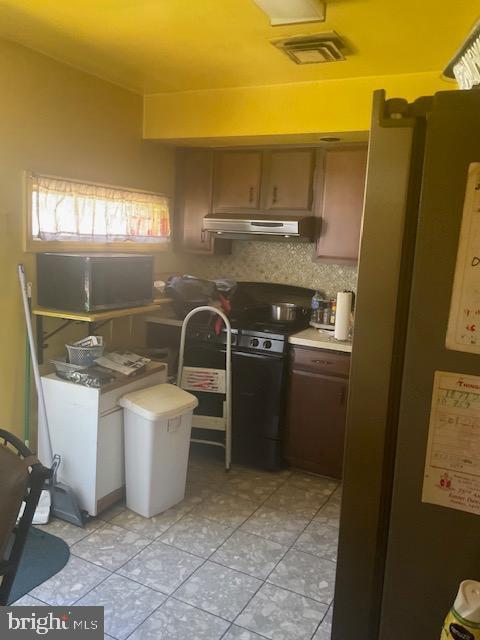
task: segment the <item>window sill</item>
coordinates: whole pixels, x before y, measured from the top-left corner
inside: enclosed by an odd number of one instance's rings
[[[30,239],[25,242],[24,251],[28,253],[67,252],[77,253],[84,252],[131,253],[154,254],[169,251],[172,247],[172,240],[156,243],[116,242],[105,243],[56,241],[47,241]]]

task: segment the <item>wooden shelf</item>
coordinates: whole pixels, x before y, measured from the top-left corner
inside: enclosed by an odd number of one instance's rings
[[[48,317],[83,322],[93,323],[100,322],[121,317],[150,313],[159,310],[162,304],[167,304],[171,302],[171,298],[164,298],[158,300],[152,304],[135,307],[123,308],[91,313],[85,312],[64,311],[55,309],[51,309],[40,307],[33,308],[33,314],[37,316]]]
[[[120,309],[115,309],[99,312],[88,313],[84,312],[65,311],[40,307],[34,307],[33,312],[36,318],[37,353],[39,365],[43,363],[43,359],[44,351],[47,345],[46,341],[50,338],[75,322],[83,322],[88,323],[88,332],[92,333],[104,324],[116,318],[133,316],[151,313],[159,310],[162,305],[170,303],[172,299],[165,297],[157,300],[152,304],[145,305]],[[43,321],[46,317],[64,321],[56,328],[48,333],[44,332],[43,325]]]

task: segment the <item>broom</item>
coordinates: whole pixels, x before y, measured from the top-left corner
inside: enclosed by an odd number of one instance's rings
[[[44,436],[47,451],[49,458],[48,463],[52,469],[52,477],[46,489],[50,494],[52,515],[78,526],[84,527],[85,519],[80,509],[75,495],[71,487],[57,480],[58,469],[62,461],[58,454],[54,455],[53,450],[42,384],[37,360],[30,312],[28,290],[26,282],[24,265],[18,264],[18,276],[21,290],[31,361],[38,398],[39,424],[39,434]]]

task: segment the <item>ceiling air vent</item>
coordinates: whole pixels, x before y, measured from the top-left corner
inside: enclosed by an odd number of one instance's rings
[[[326,32],[324,33],[308,35],[279,40],[273,40],[272,44],[286,54],[297,64],[307,64],[333,62],[343,61],[349,52],[347,46],[340,36],[335,32]]]

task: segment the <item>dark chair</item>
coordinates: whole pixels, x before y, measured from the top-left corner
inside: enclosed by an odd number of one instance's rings
[[[0,606],[6,606],[21,558],[27,537],[40,496],[46,480],[51,477],[51,470],[43,466],[27,447],[16,436],[0,428],[0,582]],[[18,515],[23,501],[25,504],[24,511],[17,524]]]

